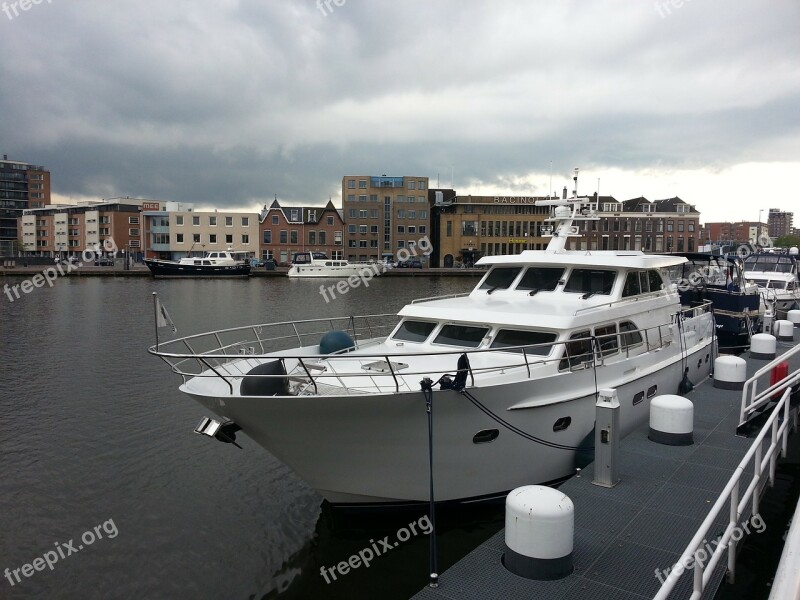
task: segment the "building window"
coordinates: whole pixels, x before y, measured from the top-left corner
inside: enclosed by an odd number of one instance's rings
[[[370,197],[370,202],[378,202],[378,198],[377,194],[371,194]]]
[[[403,209],[398,209],[397,214],[398,218],[405,218],[405,210]]]
[[[353,179],[351,179],[347,181],[347,188],[350,189],[355,189],[355,180]]]
[[[297,244],[298,242],[298,231],[296,230],[291,230],[290,233],[290,243],[293,244]]]
[[[316,232],[314,231],[309,231],[308,234],[308,243],[314,245],[316,244]]]
[[[416,226],[410,225],[408,228],[408,233],[411,234],[415,234],[416,232]]]
[[[129,231],[129,236],[132,237],[138,237],[140,234],[140,230],[137,228],[130,228]],[[78,235],[78,233],[76,229],[74,235]]]
[[[349,218],[357,218],[358,212],[356,209],[349,209]]]
[[[209,243],[212,244],[216,244],[217,242],[217,235],[215,234],[210,234],[209,237]]]
[[[334,245],[342,245],[342,233],[341,231],[338,231],[334,232]]]
[[[355,202],[355,195],[353,194],[348,194],[347,199],[348,202]]]
[[[249,245],[249,234],[242,234],[241,238],[242,240],[242,244],[245,245]]]
[[[271,244],[272,242],[272,231],[270,230],[264,230],[263,233],[263,243],[266,244]]]
[[[420,225],[418,229],[419,229],[419,234],[426,234],[426,226],[422,225]]]
[[[288,232],[285,230],[281,230],[279,233],[279,242],[280,244],[284,244],[288,243]]]
[[[183,233],[180,233],[176,234],[176,243],[181,244],[185,243],[184,242],[184,235]]]
[[[176,225],[181,226],[185,225],[184,224],[184,217],[181,215],[177,215],[176,218]],[[101,218],[101,223],[106,223],[109,221],[103,221],[103,219],[107,219],[107,217],[103,217],[105,218]]]
[[[407,215],[409,219],[416,219],[416,211],[412,210],[409,210]]]
[[[370,228],[370,233],[375,234],[379,233],[378,232],[378,226],[376,225],[371,225]]]
[[[368,233],[367,232],[367,225],[359,225],[359,233],[364,234]]]
[[[241,223],[243,227],[248,227],[249,225],[249,217],[245,216],[241,217]]]
[[[453,225],[452,221],[447,220],[446,225],[446,236],[448,237],[452,237],[452,225]]]
[[[349,234],[353,234],[357,233],[357,227],[355,224],[352,224],[348,225],[348,232]]]
[[[200,243],[201,241],[201,235],[197,233],[196,233],[194,234],[193,235],[193,243]]]
[[[324,231],[319,231],[318,240],[319,238],[319,244],[324,246],[327,242],[326,241],[326,232]]]
[[[397,240],[397,248],[404,248],[405,246],[405,241],[403,240]]]
[[[371,209],[370,212],[370,218],[375,219],[379,218],[378,209]]]
[[[359,210],[359,218],[365,219],[368,215],[368,211],[366,210]]]
[[[367,246],[367,240],[359,240],[359,248],[366,248]]]
[[[273,215],[272,218],[272,224],[274,225],[278,225],[279,223],[279,219],[278,215]]]
[[[360,202],[366,202],[366,195],[359,195],[358,200]]]
[[[367,188],[367,184],[366,180],[359,180],[359,189],[365,189]]]
[[[226,234],[226,244],[230,245],[231,244],[233,243],[233,234]]]
[[[332,216],[328,216],[327,219],[327,223],[329,226],[333,226],[334,224],[334,217]]]
[[[139,225],[139,217],[137,216],[130,216],[128,219],[128,223],[132,225]]]
[[[424,180],[420,180],[418,183],[418,189],[421,190],[425,190],[426,188],[426,184]]]
[[[226,227],[232,227],[233,225],[233,217],[231,216],[226,216],[225,219],[225,223]]]
[[[198,216],[193,216],[192,218],[192,222],[193,226],[199,226],[200,224],[200,217]]]
[[[688,232],[694,232],[695,230],[695,226],[694,222],[689,222],[688,225]]]
[[[216,226],[217,224],[217,217],[215,216],[209,216],[209,225],[212,226]]]
[[[418,211],[418,218],[421,219],[427,219],[428,217],[427,210],[420,210],[422,211]]]
[[[416,188],[416,182],[412,180],[409,180],[408,183],[408,189],[411,190],[415,190]]]

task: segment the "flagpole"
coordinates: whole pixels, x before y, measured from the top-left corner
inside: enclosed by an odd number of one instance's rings
[[[158,305],[157,292],[152,292],[154,304],[153,302],[154,310],[154,322],[156,338],[156,347],[158,353],[159,347],[158,324]]]

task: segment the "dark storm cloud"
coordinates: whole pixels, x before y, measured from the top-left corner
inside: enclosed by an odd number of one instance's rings
[[[800,53],[800,6],[790,0],[765,3],[700,0],[645,2],[357,2],[274,1],[114,2],[55,0],[34,5],[10,19],[0,12],[0,153],[51,167],[55,193],[68,196],[142,196],[225,206],[253,206],[272,198],[319,203],[336,196],[344,173],[422,174],[449,183],[451,170],[462,187],[474,182],[524,188],[527,173],[546,173],[552,160],[561,176],[573,165],[657,172],[660,168],[723,169],[745,162],[798,161],[800,70],[796,58]]]

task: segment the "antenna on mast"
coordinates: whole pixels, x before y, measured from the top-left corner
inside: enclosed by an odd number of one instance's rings
[[[552,160],[550,160],[550,168],[549,181],[548,198],[551,197],[551,193],[554,196],[552,185]]]
[[[578,189],[577,182],[578,178],[579,168],[576,167],[574,170],[574,174],[573,179],[574,182],[573,197],[577,198],[578,194]]]

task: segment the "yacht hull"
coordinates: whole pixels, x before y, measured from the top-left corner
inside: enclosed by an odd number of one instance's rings
[[[650,399],[658,394],[676,394],[685,369],[695,384],[708,375],[713,358],[710,314],[699,343],[692,345],[685,358],[679,352],[677,341],[669,347],[606,365],[505,384],[466,388],[470,396],[510,426],[499,423],[464,395],[451,390],[433,391],[433,446],[436,501],[463,501],[492,497],[522,485],[551,482],[572,475],[581,456],[592,455],[596,389],[615,387],[621,404],[621,427],[623,436],[648,419]],[[274,397],[208,396],[190,392],[185,385],[180,389],[221,417],[235,421],[249,437],[284,462],[331,503],[339,505],[390,505],[429,501],[428,426],[425,398],[421,391],[404,393]],[[478,432],[497,429],[497,438],[487,443],[475,443],[473,439]],[[511,431],[512,426],[547,443],[567,447],[558,448],[531,441]],[[571,423],[564,431],[553,431],[556,421],[569,417]]]

